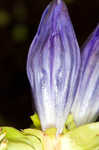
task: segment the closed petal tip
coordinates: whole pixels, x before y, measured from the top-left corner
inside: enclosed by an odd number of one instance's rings
[[[48,6],[45,10],[42,16],[42,17],[38,30],[30,47],[27,62],[27,73],[31,86],[33,94],[35,101],[36,108],[40,119],[42,128],[43,130],[47,128],[53,127],[57,127],[58,133],[61,133],[72,104],[74,96],[74,89],[76,82],[80,64],[80,53],[79,48],[73,28],[68,13],[67,8],[62,0],[53,0]]]
[[[95,121],[99,114],[99,26],[98,24],[96,28],[94,31],[89,37],[86,43],[85,45],[84,43],[83,50],[81,60],[81,66],[79,78],[80,79],[76,95],[72,108],[72,110],[71,110],[74,116],[75,120],[78,125],[82,124],[86,124],[86,123]]]

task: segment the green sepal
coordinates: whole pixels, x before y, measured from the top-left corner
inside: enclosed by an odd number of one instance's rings
[[[68,132],[66,136],[70,138],[71,140],[72,146],[73,144],[76,145],[76,146],[74,150],[99,150],[99,122],[95,123],[93,123],[81,126],[77,128],[73,129],[69,132]]]
[[[30,135],[25,135],[23,131],[19,131],[14,128],[8,127],[2,127],[2,134],[6,133],[5,139],[8,141],[7,146],[7,150],[13,150],[11,149],[18,150],[38,150],[38,146],[37,146],[38,144],[40,149],[40,145],[42,148],[42,145],[40,141],[36,136]],[[1,143],[2,145],[2,142]]]
[[[66,150],[64,149],[73,150],[99,150],[99,122],[95,123],[92,123],[78,127],[78,128],[74,126],[70,126],[73,125],[69,123],[73,121],[73,119],[70,115],[69,122],[68,121],[66,125],[68,128],[65,132],[60,135],[59,134],[56,138],[56,131],[58,131],[54,128],[47,129],[47,130],[43,132],[43,131],[36,129],[25,129],[20,131],[14,128],[8,127],[1,127],[0,130],[0,150],[49,150],[49,146],[50,147],[48,143],[53,144],[53,143],[57,145],[59,143],[57,143],[58,141],[61,145],[61,149],[58,150]],[[46,143],[45,142],[48,144],[46,148],[45,147]],[[53,148],[50,150],[54,150]],[[58,148],[58,146],[55,147]]]
[[[75,125],[74,119],[72,114],[69,114],[64,127],[63,132],[64,133],[74,128],[76,128],[76,123]],[[37,113],[35,113],[31,116],[30,117],[33,123],[33,127],[37,129],[41,129],[41,126],[39,117]]]
[[[76,124],[75,124],[73,115],[71,114],[69,114],[66,121],[65,126],[66,129],[69,130],[74,129],[72,128],[77,128]]]
[[[33,127],[37,129],[41,129],[41,126],[39,117],[37,113],[35,113],[31,116],[30,117],[33,123]]]

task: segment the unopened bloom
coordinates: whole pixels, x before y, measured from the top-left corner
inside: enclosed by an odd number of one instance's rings
[[[79,77],[79,82],[77,82],[77,86],[78,86],[76,93],[74,102],[73,103],[72,110],[71,110],[73,114],[77,125],[79,125],[91,122],[96,120],[96,119],[99,114],[99,24],[94,31],[89,37],[87,41],[84,45],[83,47],[83,51],[81,55],[81,65],[79,74],[78,79]]]
[[[47,128],[53,127],[57,128],[58,133],[61,133],[68,115],[71,111],[77,124],[82,124],[93,120],[94,116],[97,114],[99,106],[98,97],[99,99],[99,69],[98,71],[99,63],[99,31],[98,26],[93,34],[87,46],[85,44],[83,55],[82,53],[80,59],[80,51],[71,21],[69,17],[67,8],[62,0],[53,0],[44,11],[38,30],[34,39],[30,47],[27,63],[27,72],[30,83],[35,101],[36,108],[40,118],[41,124],[43,130]],[[93,106],[95,107],[93,109],[89,108]]]

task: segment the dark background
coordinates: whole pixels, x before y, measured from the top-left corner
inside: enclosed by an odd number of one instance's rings
[[[50,1],[48,0],[0,0],[0,127],[1,125],[5,125],[12,126],[18,128],[24,128],[29,127],[29,126],[31,122],[29,118],[30,115],[33,114],[32,103],[32,99],[29,82],[28,81],[26,73],[26,63],[29,46],[30,45],[35,34],[39,23],[40,21],[41,15],[47,5]],[[99,20],[99,0],[64,0],[67,4],[73,25],[74,25],[75,30],[80,46],[81,46],[84,41],[87,37],[93,30],[96,26]]]

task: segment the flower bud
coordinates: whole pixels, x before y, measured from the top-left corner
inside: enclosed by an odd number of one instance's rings
[[[99,25],[98,25],[95,30],[89,37],[87,43],[86,41],[83,47],[83,51],[81,55],[81,67],[79,75],[79,82],[78,87],[75,98],[72,108],[72,113],[74,117],[76,124],[79,125],[84,124],[95,121],[99,115]]]
[[[36,107],[41,123],[42,128],[43,130],[47,128],[54,127],[58,128],[57,129],[58,133],[61,133],[62,130],[67,117],[69,112],[74,98],[76,86],[76,82],[80,63],[80,58],[79,49],[75,34],[69,17],[67,8],[62,0],[53,0],[44,11],[38,30],[30,47],[27,62],[27,72],[29,80],[31,85],[32,91],[34,98]]]

